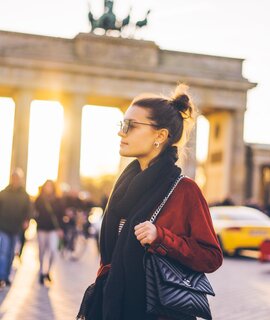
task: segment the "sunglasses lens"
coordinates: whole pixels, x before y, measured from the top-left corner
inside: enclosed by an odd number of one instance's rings
[[[127,133],[129,129],[129,122],[127,121],[120,121],[120,127],[121,131],[125,134],[127,134]]]

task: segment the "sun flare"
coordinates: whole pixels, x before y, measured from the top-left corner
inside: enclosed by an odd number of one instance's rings
[[[207,160],[208,152],[209,129],[209,121],[203,116],[199,116],[197,119],[196,141],[196,158],[198,162],[204,162]]]
[[[122,112],[119,109],[110,107],[90,106],[85,106],[83,110],[82,123],[82,132],[81,155],[81,162],[80,167],[81,175],[85,177],[95,177],[106,174],[113,174],[118,171],[120,158],[119,153],[119,147],[120,139],[117,134],[119,128],[117,125],[123,116]]]
[[[28,165],[26,187],[27,192],[31,195],[37,195],[39,186],[43,184],[46,179],[56,180],[58,175],[58,169],[60,149],[64,120],[64,114],[62,105],[56,101],[46,101],[34,100],[31,104],[29,138],[28,161]]]

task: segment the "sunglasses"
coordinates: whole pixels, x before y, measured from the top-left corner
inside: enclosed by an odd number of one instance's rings
[[[119,126],[120,126],[120,130],[125,134],[127,134],[129,130],[129,129],[133,127],[133,124],[147,125],[149,126],[158,127],[157,125],[148,123],[144,123],[131,120],[125,119],[127,120],[120,121]]]

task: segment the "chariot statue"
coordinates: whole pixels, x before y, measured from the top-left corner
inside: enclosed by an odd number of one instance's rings
[[[122,32],[125,28],[129,26],[136,30],[142,28],[146,26],[148,22],[148,17],[150,13],[149,9],[144,19],[132,24],[131,21],[131,14],[132,8],[130,8],[128,15],[122,20],[118,20],[113,10],[114,2],[113,0],[104,0],[104,12],[99,18],[95,18],[91,10],[90,4],[89,6],[88,19],[90,23],[91,27],[91,31],[90,32],[94,33],[98,29],[103,30],[104,34],[108,35],[112,31],[117,31],[120,36],[122,36]]]

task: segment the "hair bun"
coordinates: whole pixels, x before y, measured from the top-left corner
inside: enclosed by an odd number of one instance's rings
[[[184,113],[189,109],[190,105],[190,100],[188,96],[189,95],[183,94],[179,96],[174,98],[172,101],[172,104],[175,109],[180,112],[184,112]]]
[[[189,87],[184,84],[179,84],[176,88],[171,98],[170,104],[178,111],[183,119],[192,118],[193,114],[194,105],[187,92]]]
[[[186,94],[181,94],[173,99],[171,102],[172,105],[180,114],[183,119],[186,119],[192,116],[192,103],[188,95]]]

